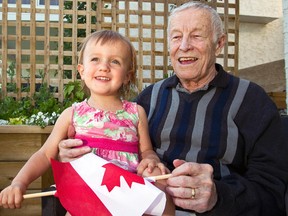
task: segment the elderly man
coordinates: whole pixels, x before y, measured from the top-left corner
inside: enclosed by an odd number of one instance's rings
[[[224,71],[221,65],[216,64],[216,57],[220,54],[226,39],[222,26],[222,22],[215,10],[204,4],[197,2],[189,2],[173,10],[170,15],[168,28],[171,63],[174,69],[175,75],[148,87],[138,96],[137,102],[144,107],[149,119],[150,136],[155,149],[160,158],[172,172],[172,176],[167,180],[166,192],[171,195],[175,204],[178,208],[177,214],[189,215],[194,214],[224,216],[242,215],[246,216],[285,215],[285,208],[284,197],[288,176],[288,150],[281,139],[281,121],[276,107],[262,88],[251,82],[233,76]],[[80,145],[81,141],[66,140],[60,143],[60,159],[67,160],[90,151],[89,148],[69,149],[74,146]]]

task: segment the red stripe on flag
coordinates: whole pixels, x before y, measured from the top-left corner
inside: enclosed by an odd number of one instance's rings
[[[97,196],[80,176],[73,168],[70,163],[62,163],[58,161],[52,159],[51,161],[55,183],[56,183],[57,193],[61,203],[64,207],[71,215],[76,216],[108,216],[113,215],[109,211]]]

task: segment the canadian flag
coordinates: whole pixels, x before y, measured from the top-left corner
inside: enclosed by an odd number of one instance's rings
[[[162,215],[165,207],[166,199],[165,193],[160,190],[144,178],[123,169],[103,159],[92,153],[88,153],[80,158],[73,161],[64,163],[54,160],[51,161],[55,183],[57,188],[56,196],[58,196],[62,205],[73,216],[106,216],[110,215],[121,216],[139,216],[145,213],[151,215]]]

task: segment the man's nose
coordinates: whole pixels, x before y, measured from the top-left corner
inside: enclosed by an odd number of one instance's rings
[[[184,51],[186,51],[190,49],[192,49],[192,47],[193,47],[191,42],[188,37],[183,37],[183,38],[180,45],[180,49]]]

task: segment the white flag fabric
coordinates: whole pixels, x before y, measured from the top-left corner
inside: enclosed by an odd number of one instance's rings
[[[68,163],[62,163],[52,159],[52,167],[57,190],[57,195],[65,209],[69,211],[72,216],[76,216],[83,215],[88,216],[96,215],[135,216],[146,214],[155,215],[162,215],[165,207],[166,201],[165,193],[143,178],[119,167],[99,157],[92,153],[88,153],[80,158]]]

